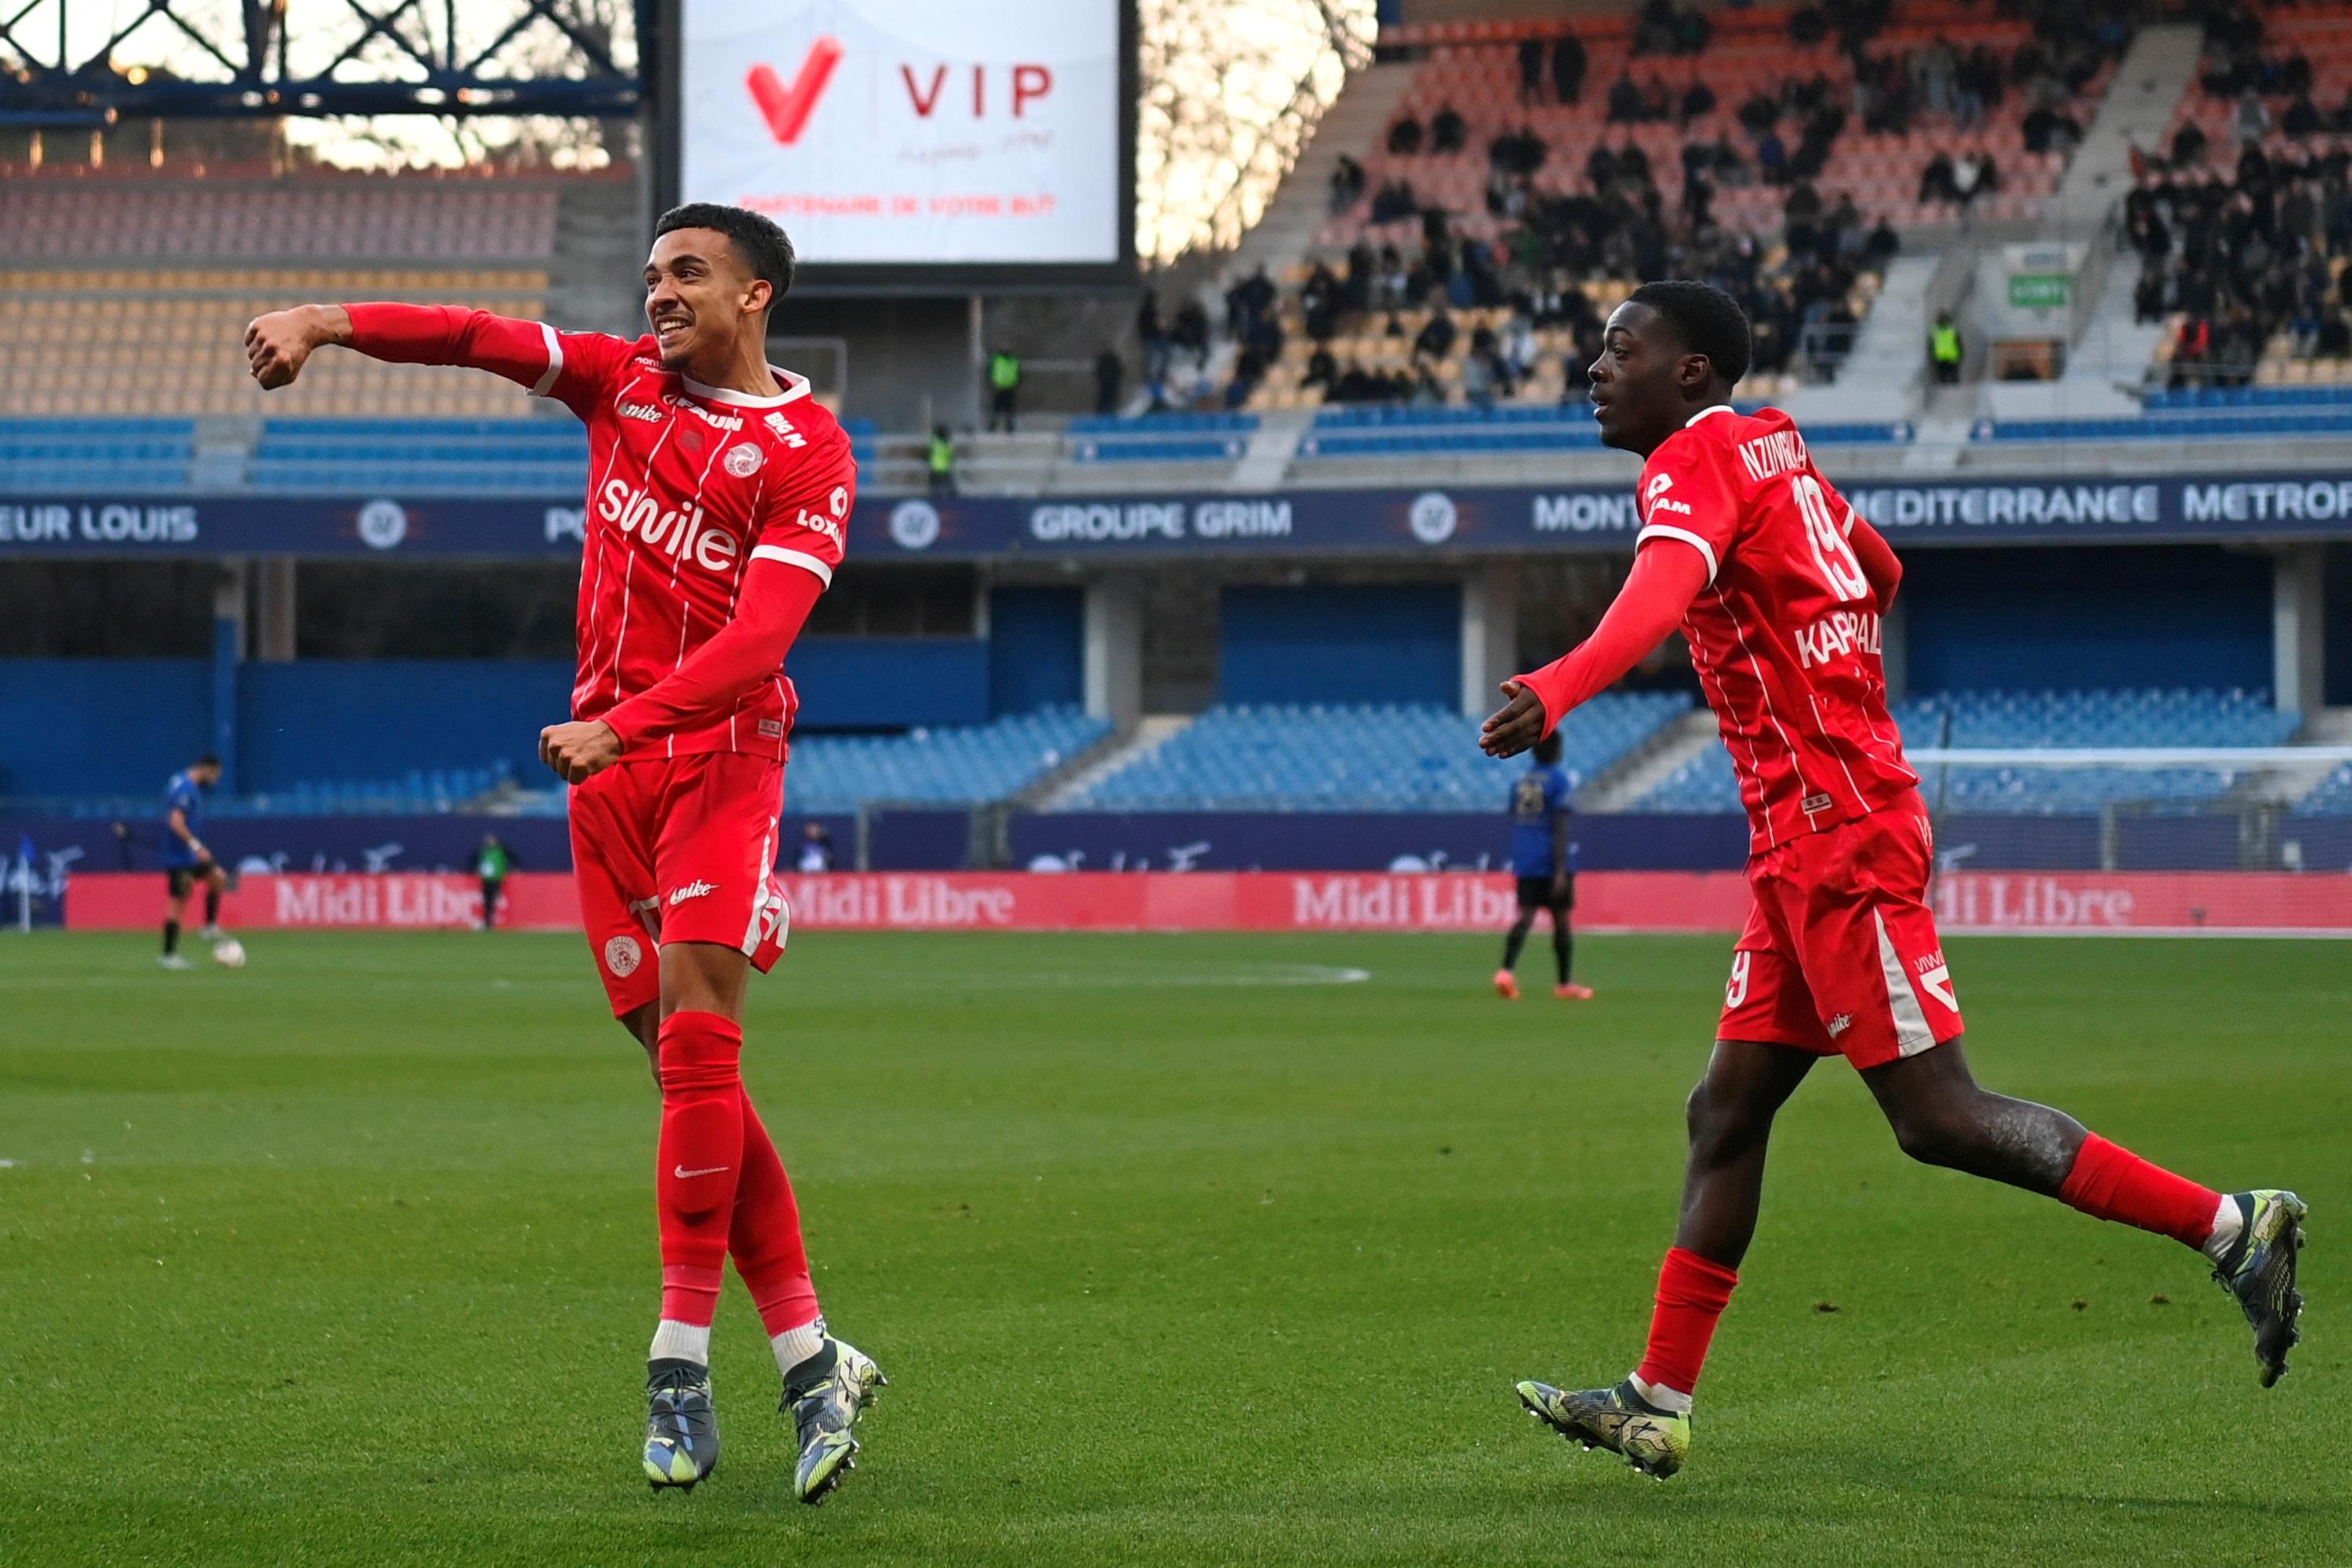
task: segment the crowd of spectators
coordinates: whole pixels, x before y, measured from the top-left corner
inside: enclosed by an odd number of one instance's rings
[[[2289,148],[2274,154],[2264,146],[2275,125],[2266,100],[2291,98],[2292,129],[2281,115],[2275,129],[2298,140],[2352,127],[2352,95],[2334,115],[2319,116],[2312,104],[2310,63],[2298,53],[2266,51],[2260,17],[2231,4],[2208,15],[2208,54],[2200,82],[2207,95],[2233,100],[2229,122],[2237,157],[2217,168],[2207,135],[2193,119],[2183,119],[2161,157],[2140,159],[2141,180],[2124,205],[2125,237],[2142,258],[2135,312],[2143,324],[2179,316],[2169,357],[2171,384],[2242,385],[2251,380],[2272,339],[2284,332],[2299,358],[2352,356],[2352,271],[2337,266],[2352,250],[2352,156],[2337,146]]]
[[[1878,45],[1895,13],[1894,0],[1822,0],[1790,13],[1789,36],[1801,45],[1832,40],[1852,67],[1850,84],[1823,73],[1788,78],[1734,108],[1737,133],[1695,131],[1679,151],[1680,194],[1671,204],[1639,142],[1599,143],[1565,179],[1531,109],[1583,103],[1591,64],[1586,44],[1570,33],[1517,45],[1517,105],[1441,103],[1433,112],[1401,116],[1384,133],[1392,171],[1376,185],[1356,158],[1339,158],[1328,192],[1335,216],[1366,206],[1373,226],[1412,225],[1417,239],[1360,237],[1341,268],[1318,266],[1297,301],[1309,349],[1305,384],[1336,402],[1488,400],[1509,397],[1546,374],[1538,332],[1563,330],[1572,343],[1559,368],[1564,396],[1582,396],[1602,323],[1579,279],[1675,276],[1707,277],[1739,298],[1756,326],[1756,372],[1831,374],[1856,329],[1851,300],[1860,274],[1883,268],[1898,246],[1891,223],[1821,184],[1841,137],[1850,130],[1899,135],[1924,122],[1950,128],[1955,138],[1921,169],[1919,201],[1968,205],[2001,187],[2001,172],[1975,133],[1996,113],[2014,114],[2029,150],[2069,153],[2084,132],[2076,107],[2082,89],[2126,46],[2146,0],[2080,0],[2064,7],[1993,0],[1996,13],[2029,21],[2032,33],[2011,51],[1937,38],[1909,50]],[[1155,301],[1146,301],[1144,381],[1157,407],[1245,405],[1286,345],[1278,289],[1261,271],[1233,284],[1225,298],[1225,331],[1237,348],[1223,387],[1202,385],[1211,359],[1207,313],[1192,305],[1163,325]],[[1612,126],[1662,121],[1692,128],[1727,106],[1686,66],[1678,89],[1657,68],[1629,65],[1606,89],[1599,117]],[[1483,145],[1487,169],[1483,204],[1503,230],[1494,241],[1460,233],[1459,216],[1422,196],[1397,161],[1471,153]],[[1706,57],[1712,27],[1702,11],[1648,0],[1636,16],[1633,57]],[[1784,247],[1774,254],[1759,236],[1726,228],[1712,210],[1717,191],[1759,184],[1783,191]],[[1370,333],[1405,341],[1370,365],[1343,358],[1333,340]],[[1503,326],[1461,329],[1456,313],[1501,310]],[[1406,313],[1430,312],[1409,329]]]

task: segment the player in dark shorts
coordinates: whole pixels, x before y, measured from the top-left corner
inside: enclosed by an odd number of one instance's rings
[[[1513,823],[1512,858],[1519,911],[1507,934],[1502,965],[1494,975],[1494,987],[1507,1001],[1519,998],[1514,970],[1539,910],[1549,913],[1557,973],[1555,995],[1567,1000],[1591,1000],[1592,989],[1572,981],[1573,847],[1570,839],[1571,778],[1560,764],[1561,744],[1557,733],[1544,737],[1533,750],[1534,764],[1514,783],[1507,809]]]
[[[166,968],[185,969],[190,963],[177,950],[187,901],[194,886],[201,882],[205,888],[204,936],[210,941],[220,938],[218,917],[226,879],[224,871],[196,834],[195,826],[202,816],[202,794],[217,784],[222,773],[219,758],[206,753],[167,784],[167,813],[162,858],[166,870],[169,910],[163,926],[162,964]]]

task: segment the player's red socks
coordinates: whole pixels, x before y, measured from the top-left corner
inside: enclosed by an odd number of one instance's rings
[[[656,1190],[664,1276],[662,1317],[666,1321],[706,1327],[712,1322],[744,1163],[745,1139],[740,1066],[740,1026],[709,1012],[680,1011],[663,1020],[658,1036],[662,1106]]]
[[[2157,1166],[2095,1134],[2087,1134],[2057,1195],[2069,1205],[2100,1219],[2118,1221],[2178,1240],[2193,1248],[2201,1248],[2213,1231],[2221,1199],[2219,1193]]]
[[[1655,1309],[1644,1357],[1635,1374],[1645,1398],[1664,1408],[1687,1409],[1690,1395],[1695,1392],[1715,1329],[1737,1283],[1737,1271],[1675,1246],[1666,1253],[1660,1272]]]
[[[738,1189],[728,1241],[729,1251],[772,1341],[786,1341],[778,1350],[779,1360],[791,1353],[794,1363],[821,1348],[822,1331],[815,1329],[819,1315],[794,1198],[784,1166],[747,1093],[740,1099],[743,1173]]]

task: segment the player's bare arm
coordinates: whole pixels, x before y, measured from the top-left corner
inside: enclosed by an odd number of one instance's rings
[[[324,344],[349,344],[352,337],[352,320],[343,306],[310,304],[267,313],[248,323],[244,339],[251,374],[265,391],[286,386],[296,380],[313,350]]]

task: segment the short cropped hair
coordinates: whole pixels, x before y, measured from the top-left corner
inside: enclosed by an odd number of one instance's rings
[[[221,760],[216,754],[208,752],[196,758],[193,765],[199,768],[207,768],[219,769],[222,765]]]
[[[754,275],[770,282],[772,291],[771,306],[789,292],[797,263],[794,249],[784,231],[770,218],[741,207],[714,203],[691,203],[670,209],[660,216],[654,228],[655,237],[683,228],[709,229],[725,235]]]
[[[1664,321],[1688,352],[1705,356],[1727,385],[1738,384],[1751,363],[1751,337],[1748,321],[1737,300],[1721,289],[1701,280],[1674,279],[1643,283],[1629,296],[1631,301],[1650,307]]]

